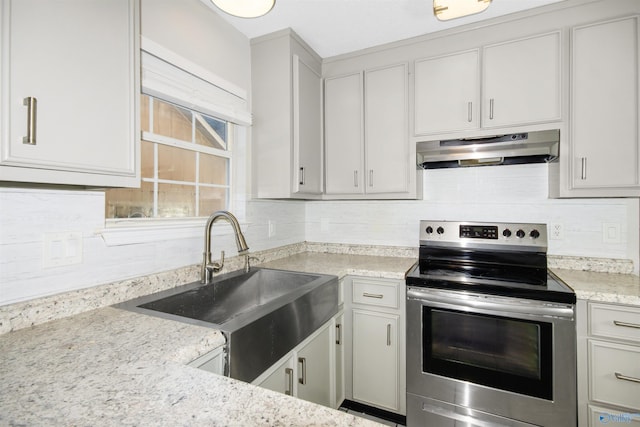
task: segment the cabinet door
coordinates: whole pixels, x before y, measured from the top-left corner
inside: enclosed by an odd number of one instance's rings
[[[335,407],[339,407],[345,398],[344,369],[345,346],[344,313],[335,318],[335,347],[334,345],[335,353]]]
[[[352,372],[353,382],[353,399],[397,412],[400,408],[399,389],[399,371],[400,367],[398,330],[399,316],[395,315],[354,309],[352,326],[353,364]]]
[[[27,0],[14,1],[3,0],[2,45],[8,60],[2,62],[2,77],[8,84],[2,95],[2,123],[8,127],[2,132],[1,179],[64,184],[138,186],[137,139],[139,79],[137,43],[139,2],[132,0],[57,1]],[[36,140],[31,144],[22,141],[29,130]],[[24,105],[27,99],[36,100],[30,107]]]
[[[331,353],[333,349],[330,342],[331,336],[329,326],[327,326],[312,340],[297,351],[297,383],[297,397],[309,401],[322,405],[332,407],[332,396],[331,387],[333,383],[331,376]]]
[[[363,166],[364,153],[363,126],[363,98],[362,73],[325,79],[325,142],[326,170],[325,177],[327,194],[360,194],[364,193]]]
[[[415,61],[415,135],[419,135],[475,129],[479,127],[480,121],[480,85],[479,54],[478,49],[466,52]]]
[[[639,52],[638,31],[638,17],[619,20],[575,28],[572,34],[572,80],[571,163],[569,167],[573,188],[614,188],[627,189],[629,196],[640,196],[639,111],[638,100],[640,96],[638,69]]]
[[[264,388],[282,393],[288,395],[294,395],[294,385],[295,377],[293,357],[288,357],[269,370],[254,382],[254,384]]]
[[[294,193],[303,193],[318,194],[322,192],[322,153],[321,98],[322,84],[321,77],[310,67],[301,60],[297,55],[293,55],[293,118],[294,180],[292,188]]]
[[[409,177],[409,165],[415,163],[415,159],[409,159],[407,83],[407,64],[400,64],[388,67],[370,70],[365,72],[365,115],[364,119],[365,127],[365,145],[366,149],[365,174],[366,192],[370,194],[381,193],[402,193],[408,191]]]
[[[561,99],[560,32],[555,32],[539,36],[485,47],[483,51],[483,84],[482,127],[509,126],[561,120]]]

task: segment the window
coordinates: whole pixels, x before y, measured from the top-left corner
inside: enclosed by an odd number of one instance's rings
[[[142,130],[141,153],[141,187],[137,189],[111,189],[106,191],[105,218],[175,218],[205,216],[219,209],[229,209],[231,156],[233,124],[162,100],[148,95],[141,95],[141,126]]]

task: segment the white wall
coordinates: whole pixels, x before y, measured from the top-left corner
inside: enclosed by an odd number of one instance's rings
[[[549,240],[549,254],[607,258],[632,259],[638,272],[638,199],[547,199],[548,177],[547,164],[502,166],[432,170],[424,172],[424,199],[420,201],[360,201],[308,202],[306,208],[306,237],[307,241],[408,246],[418,246],[419,220],[424,219],[482,221],[527,222],[563,225],[563,240]],[[605,242],[603,238],[603,224],[616,224],[620,226],[620,242]]]

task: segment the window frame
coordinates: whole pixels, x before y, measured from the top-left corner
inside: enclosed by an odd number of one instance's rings
[[[227,136],[227,151],[201,145],[198,151],[229,159],[227,185],[228,209],[232,211],[241,223],[245,223],[246,201],[236,185],[236,173],[246,173],[247,169],[246,161],[248,141],[248,128],[251,124],[251,115],[248,104],[246,91],[154,42],[141,36],[142,94],[149,95],[162,101],[169,102],[197,113],[228,121]],[[105,218],[105,228],[98,232],[108,246],[113,246],[160,241],[164,240],[200,237],[207,217],[204,216],[178,218]],[[157,144],[182,147],[186,142],[145,131],[141,133],[140,137],[154,143],[154,157],[157,157]],[[202,215],[199,211],[199,203],[196,203],[196,215]],[[154,200],[154,212],[157,212],[157,200]],[[157,171],[154,171],[156,182],[165,182],[157,179]],[[179,183],[170,179],[169,183]],[[215,185],[204,184],[209,188]]]

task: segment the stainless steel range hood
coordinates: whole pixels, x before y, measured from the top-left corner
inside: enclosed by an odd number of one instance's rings
[[[551,162],[558,158],[559,152],[559,129],[476,138],[417,142],[417,161],[419,168],[428,169],[473,166],[515,164]]]

